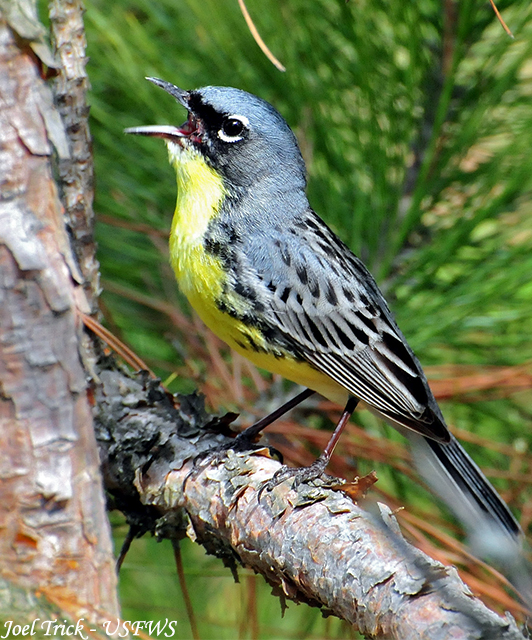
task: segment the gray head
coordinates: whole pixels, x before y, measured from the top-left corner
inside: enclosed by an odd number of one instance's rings
[[[264,178],[269,178],[292,188],[304,188],[306,183],[304,163],[295,136],[279,112],[265,101],[249,93],[235,88],[211,86],[191,91],[185,91],[167,82],[153,78],[147,79],[164,89],[189,111],[188,121],[179,127],[169,126],[136,127],[126,132],[160,137],[177,144],[184,149],[194,149],[206,158],[209,164],[222,175],[227,186],[247,188]]]

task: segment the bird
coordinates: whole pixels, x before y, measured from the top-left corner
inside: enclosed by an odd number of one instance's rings
[[[189,113],[184,125],[152,125],[127,128],[125,133],[162,138],[177,176],[177,202],[170,233],[170,259],[180,288],[205,324],[227,344],[256,365],[305,387],[303,392],[237,436],[240,442],[252,440],[265,426],[315,392],[345,408],[323,455],[297,479],[304,481],[324,471],[342,431],[358,404],[378,415],[408,438],[422,476],[488,552],[497,552],[501,540],[520,541],[523,532],[507,505],[449,430],[419,362],[397,324],[379,288],[368,269],[311,208],[306,193],[306,168],[296,137],[281,114],[269,102],[235,87],[211,86],[188,91],[151,76],[148,80],[168,93]]]

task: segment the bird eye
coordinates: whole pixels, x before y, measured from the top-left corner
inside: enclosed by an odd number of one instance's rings
[[[239,136],[242,132],[244,128],[243,122],[238,119],[234,118],[228,118],[223,124],[222,128],[222,132],[228,137],[235,137]]]
[[[219,137],[226,142],[235,142],[241,140],[244,132],[248,123],[248,120],[242,116],[232,116],[224,119],[222,126],[218,133]]]

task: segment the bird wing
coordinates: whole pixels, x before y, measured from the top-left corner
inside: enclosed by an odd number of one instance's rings
[[[313,212],[309,211],[306,216],[295,221],[288,228],[269,230],[268,236],[256,235],[244,252],[247,261],[241,272],[253,281],[250,290],[260,291],[260,303],[264,308],[263,315],[272,331],[280,332],[293,353],[341,385],[351,394],[387,419],[430,438],[443,442],[450,441],[448,430],[419,363],[396,324],[373,278],[362,263]]]
[[[270,340],[285,348],[331,378],[395,426],[407,427],[405,433],[413,446],[415,463],[427,481],[474,535],[481,552],[507,559],[513,554],[520,558],[515,542],[521,535],[519,524],[478,467],[448,430],[419,363],[403,336],[374,280],[362,263],[313,212],[309,211],[307,215],[282,228],[269,228],[262,235],[258,233],[242,253],[247,261],[240,265],[240,276],[250,285],[240,290],[254,293],[247,302],[260,305],[257,311]]]

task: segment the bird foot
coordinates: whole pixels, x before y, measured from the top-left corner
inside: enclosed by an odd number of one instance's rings
[[[238,434],[234,439],[216,447],[200,453],[194,457],[191,470],[184,480],[184,487],[190,478],[195,477],[204,468],[210,465],[216,465],[221,464],[226,457],[228,451],[232,451],[236,453],[252,452],[268,448],[272,457],[279,459],[282,463],[282,455],[275,448],[256,444],[257,434],[253,432],[249,428]]]
[[[260,502],[263,491],[271,492],[277,486],[286,480],[293,479],[292,489],[296,489],[303,484],[307,484],[319,479],[321,480],[329,460],[320,457],[309,466],[296,468],[288,467],[284,467],[275,473],[271,479],[264,483],[259,492],[258,498]]]

